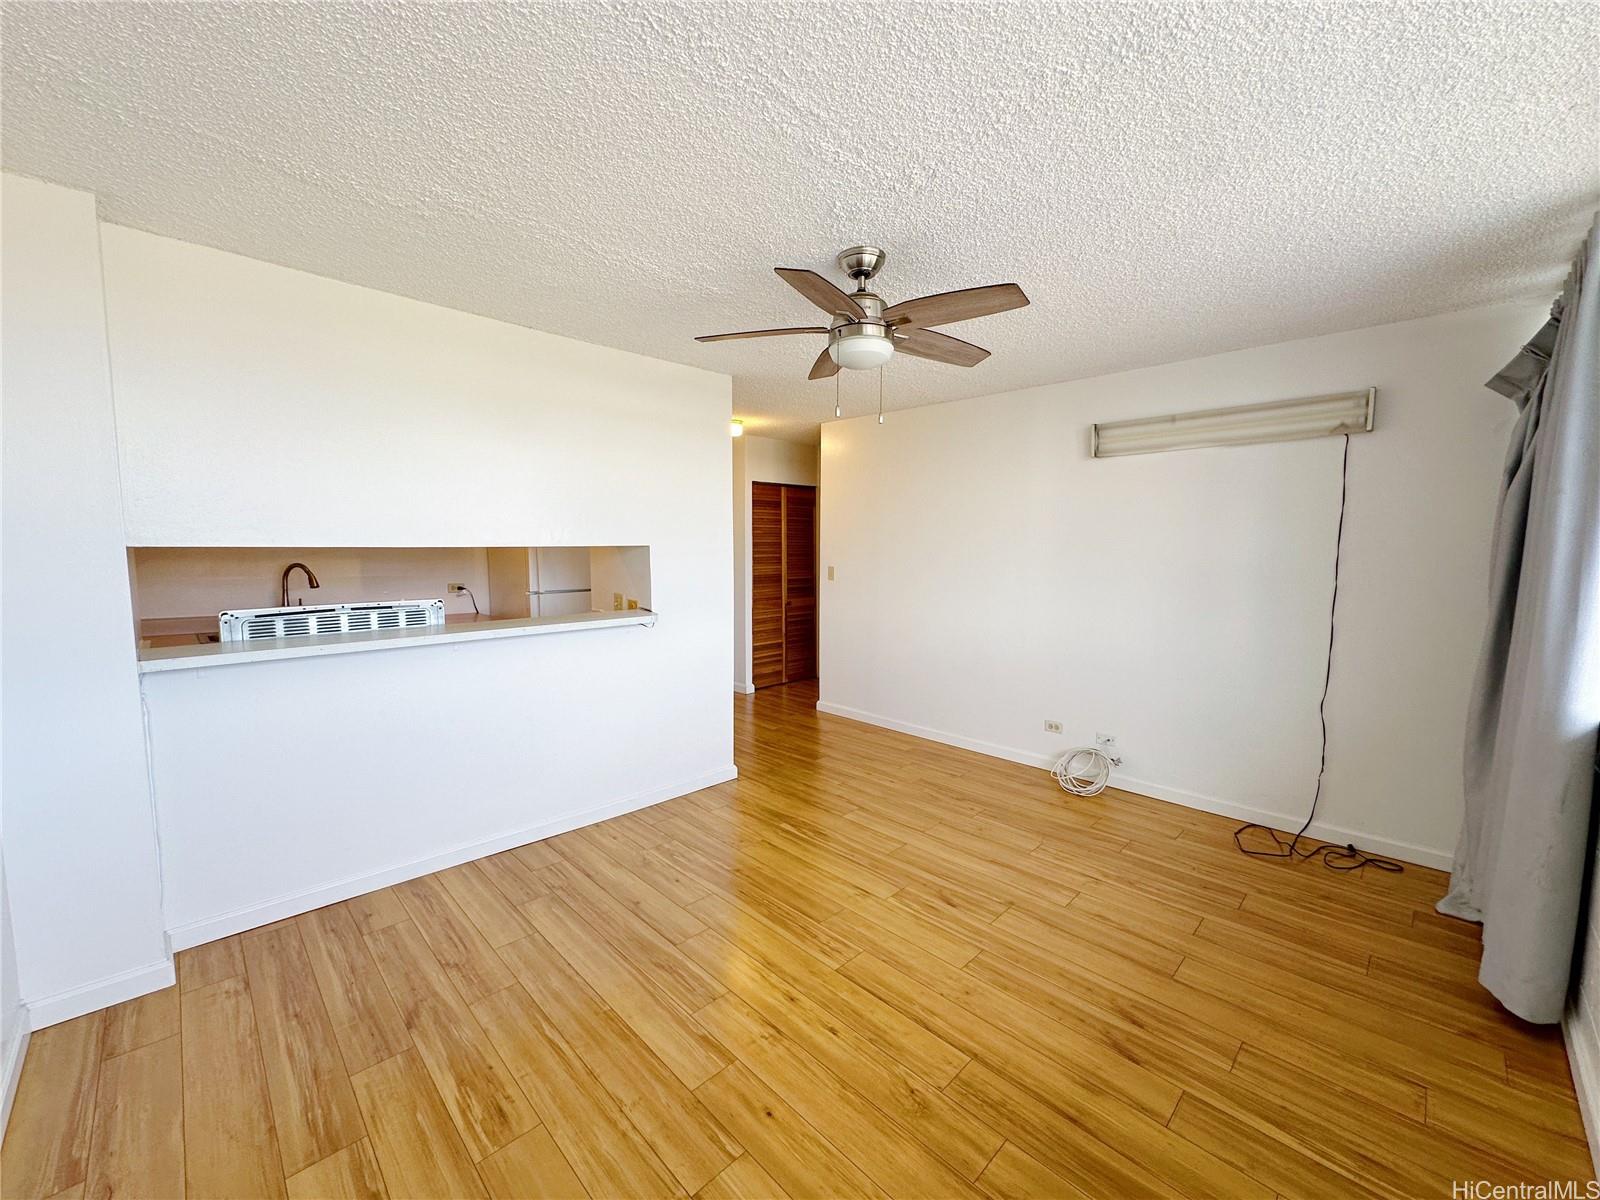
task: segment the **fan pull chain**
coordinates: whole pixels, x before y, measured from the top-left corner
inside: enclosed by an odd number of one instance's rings
[[[883,402],[883,391],[884,369],[881,365],[879,370],[878,409],[878,415],[877,420],[880,425],[884,423]]]
[[[840,372],[836,371],[834,376],[836,387],[835,417],[838,418],[842,416],[842,411],[840,401]]]

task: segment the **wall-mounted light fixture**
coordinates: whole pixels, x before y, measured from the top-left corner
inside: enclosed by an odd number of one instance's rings
[[[730,430],[731,437],[736,438],[743,436],[744,431],[742,421],[736,419],[731,421]]]
[[[1195,448],[1282,441],[1372,431],[1374,422],[1376,388],[1258,404],[1095,424],[1092,428],[1091,454],[1096,458]]]

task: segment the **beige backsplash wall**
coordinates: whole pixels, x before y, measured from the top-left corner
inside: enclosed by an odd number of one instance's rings
[[[321,588],[309,590],[303,574],[297,570],[290,579],[290,603],[301,600],[308,604],[403,599],[444,599],[447,613],[471,613],[473,604],[466,595],[449,596],[447,584],[460,583],[471,589],[486,612],[488,589],[487,550],[481,547],[413,548],[201,548],[141,547],[130,550],[130,567],[137,618],[207,616],[229,609],[271,607],[280,604],[280,575],[289,562],[302,561],[316,573]]]

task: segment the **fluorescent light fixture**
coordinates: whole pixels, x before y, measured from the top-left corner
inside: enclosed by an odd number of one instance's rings
[[[1185,449],[1294,440],[1372,431],[1377,389],[1371,389],[1202,411],[1095,424],[1092,428],[1092,455],[1099,458]]]
[[[731,421],[730,430],[731,437],[736,438],[742,437],[744,432],[742,421],[736,419]]]

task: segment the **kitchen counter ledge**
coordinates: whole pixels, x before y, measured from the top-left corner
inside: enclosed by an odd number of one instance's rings
[[[453,627],[374,631],[315,637],[291,637],[257,641],[146,647],[138,651],[138,670],[142,674],[308,657],[389,650],[417,646],[574,632],[629,626],[653,627],[658,615],[651,611],[640,609],[624,612],[595,612],[546,617],[479,621]]]

